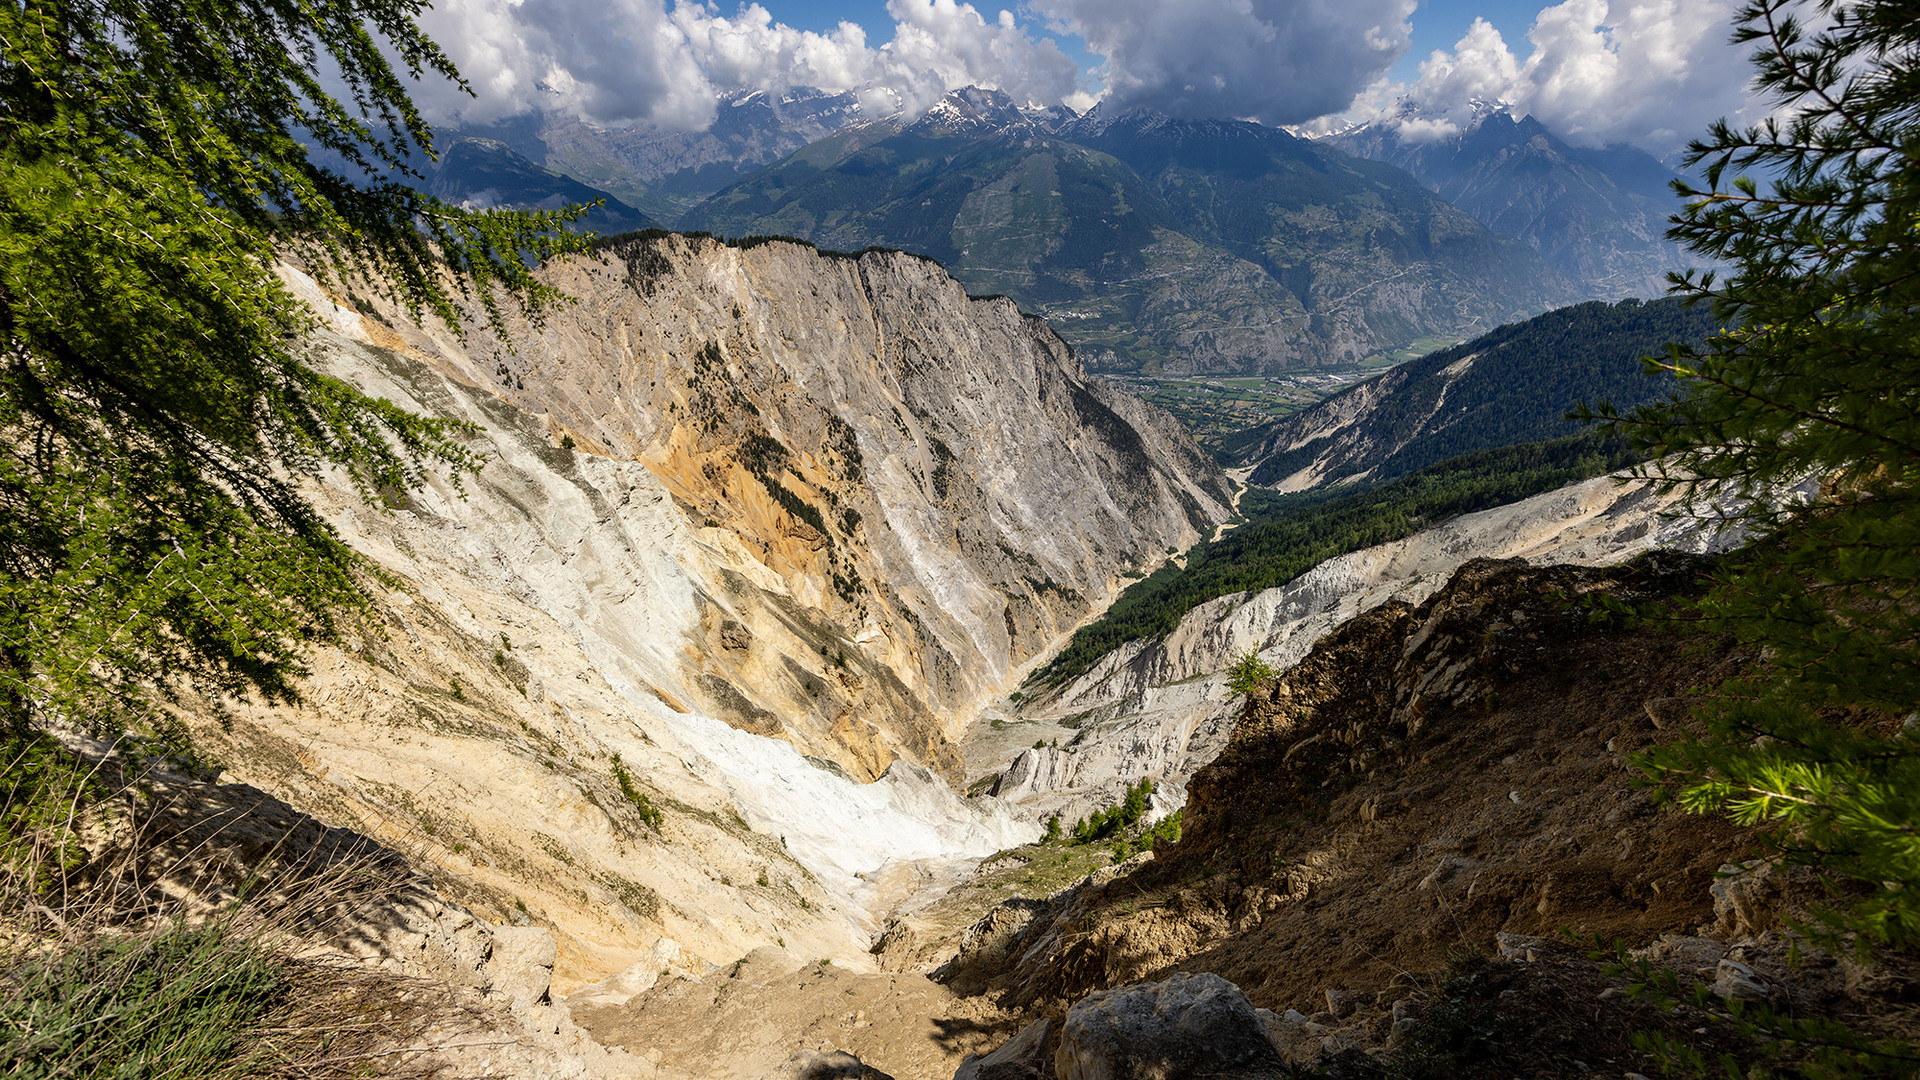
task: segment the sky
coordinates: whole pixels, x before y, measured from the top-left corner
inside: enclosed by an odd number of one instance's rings
[[[1438,139],[1461,130],[1476,99],[1502,99],[1579,145],[1632,145],[1666,157],[1720,116],[1751,122],[1761,108],[1747,96],[1744,52],[1726,43],[1738,0],[1148,0],[712,0],[443,0],[421,18],[473,84],[472,99],[427,87],[420,96],[438,121],[487,122],[535,109],[572,114],[610,128],[639,123],[666,130],[697,130],[712,122],[719,94],[808,86],[855,93],[874,114],[923,111],[947,91],[970,84],[996,88],[1034,104],[1151,109],[1178,116],[1233,118],[1311,129],[1373,119],[1397,127],[1403,139]]]
[[[1538,0],[1439,0],[1422,4],[1411,20],[1411,49],[1392,71],[1396,77],[1407,81],[1417,76],[1417,62],[1435,49],[1449,49],[1478,17],[1484,18],[1514,41],[1522,38],[1542,5]],[[829,32],[845,19],[871,28],[891,25],[884,0],[780,0],[772,9],[778,19],[802,31]],[[1058,39],[1064,51],[1087,71],[1099,63],[1099,57],[1087,51],[1084,41],[1075,36]]]

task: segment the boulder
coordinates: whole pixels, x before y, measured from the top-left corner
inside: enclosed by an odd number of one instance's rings
[[[1135,984],[1093,994],[1071,1007],[1065,1019],[1054,1061],[1057,1080],[1167,1080],[1205,1077],[1214,1080],[1275,1080],[1290,1075],[1254,1007],[1234,984],[1212,973],[1180,973],[1160,982]]]
[[[1733,939],[1755,936],[1775,927],[1782,921],[1783,910],[1792,906],[1790,900],[1794,892],[1812,889],[1816,876],[1808,867],[1783,867],[1770,860],[1722,865],[1711,887],[1715,916],[1712,932],[1717,936]]]
[[[557,951],[555,939],[545,928],[501,926],[492,929],[492,945],[486,965],[492,991],[506,997],[515,1005],[525,1006],[547,1003]]]
[[[1646,959],[1683,974],[1712,976],[1717,964],[1728,954],[1728,946],[1723,942],[1713,938],[1666,933],[1645,948],[1633,950],[1630,954],[1637,959]]]
[[[891,1076],[864,1064],[856,1057],[843,1051],[800,1051],[775,1070],[764,1075],[761,1080],[894,1080]]]
[[[1497,952],[1502,959],[1510,961],[1532,963],[1548,950],[1548,941],[1540,937],[1516,934],[1508,932],[1499,932],[1495,935]]]
[[[1729,959],[1723,959],[1718,962],[1712,989],[1715,994],[1729,1001],[1766,1001],[1771,995],[1771,987],[1748,965]]]
[[[1294,1009],[1289,1009],[1282,1015],[1266,1009],[1256,1009],[1256,1014],[1261,1021],[1268,1037],[1285,1061],[1296,1064],[1309,1063],[1320,1056],[1321,1038],[1330,1030],[1324,1025],[1313,1022],[1310,1018]]]
[[[1049,1020],[1041,1019],[1025,1027],[1012,1039],[986,1056],[969,1056],[955,1073],[954,1080],[1041,1080],[1045,1075],[1043,1051],[1051,1025]]]
[[[688,963],[692,958],[686,957],[678,943],[669,938],[660,937],[644,959],[595,983],[578,989],[566,999],[569,1006],[620,1006],[656,986],[664,974],[699,981],[699,973]],[[704,969],[706,965],[699,962],[698,967]]]

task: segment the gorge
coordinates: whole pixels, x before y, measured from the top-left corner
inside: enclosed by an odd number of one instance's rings
[[[665,934],[708,962],[728,961],[780,936],[812,955],[861,956],[889,883],[861,879],[896,861],[980,857],[1038,834],[1038,825],[952,795],[965,725],[1056,637],[1110,596],[1124,570],[1153,565],[1228,514],[1226,484],[1164,416],[1086,380],[1060,342],[1006,301],[971,301],[931,263],[887,252],[833,259],[791,243],[741,249],[667,235],[557,268],[576,302],[509,352],[479,333],[467,344],[417,331],[394,316],[336,306],[294,269],[285,274],[332,322],[319,341],[331,371],[404,405],[471,423],[485,464],[477,474],[369,506],[348,490],[316,491],[341,533],[395,578],[385,606],[386,635],[319,660],[305,710],[248,710],[210,737],[230,770],[291,799],[304,792],[434,849],[468,901],[497,922],[529,910],[559,931],[561,986],[627,967]],[[661,810],[662,824],[638,827],[619,790],[630,785]]]
[[[1339,625],[1379,605],[1420,604],[1473,557],[1609,565],[1654,548],[1708,550],[1721,542],[1707,522],[1671,517],[1673,498],[1604,476],[1328,561],[1288,585],[1202,604],[1162,639],[1134,641],[1054,690],[1017,692],[1025,678],[1126,583],[1210,535],[1234,513],[1235,487],[1163,413],[1088,379],[1064,344],[1006,299],[970,299],[935,263],[890,251],[837,256],[787,241],[730,245],[706,238],[640,233],[545,271],[573,299],[540,326],[436,332],[356,290],[336,295],[290,264],[281,278],[324,317],[313,343],[325,371],[407,408],[463,422],[481,467],[404,493],[319,484],[311,494],[341,535],[387,575],[370,632],[317,656],[300,706],[186,709],[197,739],[236,781],[398,850],[498,941],[553,942],[520,1008],[559,1014],[559,1035],[514,1037],[578,1071],[602,1042],[614,1075],[758,1077],[787,1058],[802,1031],[902,1076],[944,1075],[1020,1016],[926,979],[953,955],[967,962],[1003,896],[1114,879],[1097,848],[1053,858],[1042,831],[1115,805],[1138,780],[1154,781],[1148,824],[1180,809],[1198,772],[1232,743],[1240,710],[1224,669],[1249,650],[1284,672]],[[741,1013],[715,996],[749,970],[760,987],[801,967],[833,975]],[[979,1027],[973,1038],[932,1043],[903,1032],[941,1015]],[[895,1016],[865,1032],[833,1011],[848,996]],[[439,956],[443,932],[404,929],[399,955]],[[474,977],[498,990],[522,977],[482,965]],[[445,959],[408,961],[410,971],[439,972]]]
[[[1522,61],[1487,17],[1413,69],[1414,24],[1450,2],[1023,4],[994,18],[959,0],[888,0],[895,40],[776,23],[764,5],[220,0],[194,5],[21,1],[0,19],[0,1077],[171,1080],[556,1077],[571,1080],[1504,1080],[1558,1077],[1897,1080],[1920,1074],[1920,358],[1912,12],[1887,0],[1546,7]],[[1700,44],[1731,18],[1737,58]]]

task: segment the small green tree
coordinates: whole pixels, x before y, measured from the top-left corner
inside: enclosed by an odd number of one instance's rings
[[[302,349],[313,318],[275,276],[274,260],[291,254],[327,281],[354,277],[411,310],[458,326],[466,301],[500,321],[503,299],[536,316],[557,294],[531,275],[534,264],[584,242],[562,226],[573,214],[474,213],[444,204],[409,187],[414,162],[432,154],[431,132],[409,99],[404,78],[459,76],[414,20],[424,0],[223,0],[174,5],[132,0],[18,0],[0,9],[0,524],[0,724],[16,730],[49,717],[110,728],[153,716],[150,694],[182,688],[292,698],[305,646],[332,638],[365,607],[364,568],[300,494],[300,479],[334,468],[366,492],[419,484],[423,463],[460,470],[476,465],[456,425],[415,416],[313,370]],[[314,161],[310,145],[337,155],[354,178]]]
[[[1228,687],[1231,696],[1247,696],[1261,683],[1277,676],[1277,671],[1258,656],[1257,650],[1249,648],[1240,654],[1234,664],[1228,668]]]

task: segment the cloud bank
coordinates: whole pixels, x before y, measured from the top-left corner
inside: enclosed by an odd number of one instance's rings
[[[870,114],[919,113],[949,90],[971,85],[1004,90],[1020,101],[1085,109],[1100,95],[1112,109],[1147,108],[1179,116],[1242,118],[1293,125],[1334,114],[1381,117],[1412,139],[1435,139],[1462,131],[1477,100],[1505,100],[1581,145],[1629,143],[1663,154],[1675,150],[1717,116],[1752,119],[1744,50],[1726,44],[1737,0],[1564,0],[1538,13],[1523,58],[1485,20],[1476,20],[1451,51],[1434,51],[1409,87],[1382,78],[1407,49],[1417,0],[1024,0],[1025,25],[1010,12],[961,0],[887,0],[893,35],[878,45],[869,29],[845,20],[828,32],[799,31],[774,17],[780,0],[745,4],[724,15],[717,4],[695,0],[446,0],[420,17],[474,85],[473,99],[441,86],[422,86],[418,98],[437,122],[484,123],[535,109],[572,114],[610,127],[641,123],[668,130],[697,130],[711,123],[722,93],[803,87],[856,92]],[[1060,35],[1078,35],[1104,63],[1086,73],[1051,39],[1032,32],[1040,24]],[[1403,94],[1418,107],[1399,110]]]
[[[1295,123],[1344,109],[1408,49],[1413,0],[1034,0],[1031,5],[1061,31],[1082,36],[1092,51],[1106,57],[1107,100],[1116,108],[1146,108],[1178,116],[1248,118],[1271,124]]]
[[[1494,27],[1478,18],[1451,52],[1437,51],[1419,66],[1419,77],[1404,93],[1415,107],[1404,116],[1387,115],[1403,137],[1419,142],[1458,134],[1472,114],[1474,100],[1504,100],[1575,144],[1594,146],[1627,143],[1660,155],[1677,151],[1719,116],[1749,121],[1765,110],[1749,96],[1747,50],[1727,43],[1738,0],[1569,0],[1541,10],[1528,35],[1531,53],[1519,60]]]
[[[432,116],[458,123],[483,123],[537,109],[567,112],[610,127],[642,122],[670,130],[697,130],[712,122],[718,94],[749,90],[781,91],[793,86],[859,92],[864,106],[879,113],[922,111],[949,90],[971,85],[1000,89],[1021,100],[1053,105],[1078,91],[1079,69],[1051,39],[1035,40],[1004,10],[991,19],[963,0],[888,0],[887,9],[895,22],[892,40],[872,47],[862,26],[843,21],[829,34],[799,30],[776,21],[768,8],[753,2],[724,17],[712,4],[681,2],[668,9],[663,0],[455,0],[422,13],[421,23],[448,51],[476,93],[471,99],[443,87],[423,87],[420,97]]]

